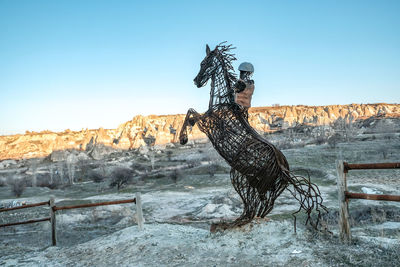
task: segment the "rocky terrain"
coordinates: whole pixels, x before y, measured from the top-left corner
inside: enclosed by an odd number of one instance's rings
[[[399,105],[376,104],[339,106],[335,112],[333,107],[276,107],[251,109],[250,121],[265,138],[281,149],[295,174],[309,176],[312,182],[318,185],[329,213],[323,215],[322,224],[329,232],[317,232],[304,225],[306,216],[301,211],[297,216],[297,234],[294,233],[293,215],[299,204],[287,190],[278,198],[272,211],[265,219],[257,219],[244,228],[210,234],[210,224],[222,220],[232,220],[240,215],[243,207],[240,198],[231,185],[228,166],[194,126],[191,133],[191,143],[183,146],[173,144],[184,116],[157,116],[137,117],[114,130],[91,130],[79,132],[49,133],[30,133],[26,135],[2,137],[16,158],[0,160],[0,207],[5,207],[47,201],[51,195],[55,197],[57,206],[61,206],[132,198],[137,192],[141,192],[145,222],[145,231],[139,231],[136,224],[135,205],[129,204],[57,211],[57,247],[50,247],[50,224],[46,222],[0,228],[0,265],[13,266],[150,266],[158,265],[167,266],[187,265],[206,266],[400,266],[400,202],[351,200],[349,204],[353,241],[349,244],[340,243],[338,236],[338,203],[335,160],[342,159],[351,163],[400,162],[400,128]],[[348,176],[348,191],[366,193],[400,195],[400,169],[392,170],[370,170],[350,172]],[[47,206],[1,213],[0,224],[46,217],[50,213]],[[11,148],[24,149],[25,144],[30,150],[25,154]],[[43,143],[53,147],[44,154]],[[133,143],[127,149],[122,147],[123,142]],[[55,150],[56,144],[65,149]],[[10,152],[2,149],[3,156]],[[163,143],[163,136],[169,136]]]
[[[292,170],[299,174],[308,174],[319,187],[329,212],[323,216],[323,223],[332,233],[320,233],[304,226],[305,219],[304,212],[297,215],[297,234],[294,233],[292,213],[297,210],[298,204],[287,190],[279,197],[272,212],[264,219],[257,219],[246,227],[220,233],[210,233],[210,224],[220,220],[232,220],[241,214],[242,206],[239,197],[232,187],[229,175],[229,168],[221,159],[209,143],[197,143],[192,146],[170,147],[164,150],[150,149],[146,150],[138,149],[109,154],[98,160],[92,159],[85,151],[79,152],[78,162],[71,162],[69,156],[64,160],[60,157],[4,161],[4,167],[0,171],[0,207],[15,202],[35,203],[48,200],[50,196],[55,196],[56,204],[61,206],[132,198],[138,190],[142,193],[143,211],[145,219],[145,230],[140,232],[136,224],[135,205],[129,204],[63,211],[57,212],[57,247],[50,247],[50,224],[46,222],[0,228],[0,265],[9,266],[150,266],[158,265],[167,266],[189,265],[200,266],[399,266],[400,230],[400,204],[395,202],[356,200],[350,201],[351,228],[354,241],[350,244],[342,244],[338,238],[338,209],[335,160],[341,158],[351,162],[391,162],[400,161],[400,120],[373,119],[348,132],[352,134],[331,144],[307,134],[302,134],[293,130],[271,133],[266,137],[274,143],[287,146],[282,150],[288,160]],[[400,170],[369,170],[349,173],[349,191],[357,192],[400,195],[399,179]],[[19,211],[5,212],[0,216],[0,224],[45,217],[49,214],[48,207],[38,207]],[[120,168],[131,169],[129,181],[119,190],[111,186],[115,176],[114,170]],[[20,196],[16,196],[15,181],[22,181],[26,185]],[[389,125],[394,125],[391,132],[383,132]],[[100,179],[95,173],[103,174]]]
[[[185,115],[180,113],[179,115],[147,116],[136,116],[130,121],[123,123],[116,129],[97,129],[77,131],[66,130],[62,132],[55,133],[50,131],[34,132],[28,131],[24,134],[5,136],[0,136],[0,160],[45,157],[53,153],[53,157],[57,157],[57,151],[70,150],[85,151],[94,159],[101,158],[103,154],[143,147],[149,144],[161,147],[178,142],[178,137]],[[360,121],[373,117],[387,117],[396,118],[400,117],[400,104],[361,104],[318,106],[293,106],[259,107],[251,108],[249,119],[251,125],[260,132],[269,133],[300,125],[315,126],[330,125],[339,121],[347,123]],[[204,141],[205,136],[195,125],[188,134],[190,142]]]

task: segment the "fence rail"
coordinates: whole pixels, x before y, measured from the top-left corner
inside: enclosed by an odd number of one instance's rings
[[[115,201],[104,202],[94,203],[83,204],[70,206],[54,206],[53,210],[55,211],[60,210],[74,209],[81,208],[94,207],[98,206],[111,205],[129,203],[136,203],[136,198],[132,199]]]
[[[363,199],[370,200],[389,201],[395,201],[400,202],[400,196],[396,195],[395,195],[374,194],[359,193],[347,192],[346,190],[345,195],[347,199]]]
[[[1,224],[0,227],[12,226],[17,225],[27,224],[40,222],[45,221],[50,221],[50,217],[47,217],[45,218],[33,220],[30,220],[19,222],[5,224]]]
[[[3,212],[8,211],[21,209],[35,207],[39,206],[48,205],[50,204],[50,201],[45,201],[47,202],[42,202],[30,204],[19,206],[14,207],[10,208],[6,208],[0,209],[0,212]]]
[[[400,168],[400,163],[372,163],[354,164],[350,164],[346,162],[343,162],[344,166],[344,170],[347,174],[348,170],[372,169],[391,169]]]
[[[400,168],[400,162],[394,163],[374,163],[352,164],[342,161],[337,161],[337,184],[338,188],[339,208],[339,220],[340,238],[342,241],[349,242],[351,241],[351,235],[349,219],[348,205],[349,199],[365,199],[369,200],[390,201],[400,201],[400,195],[370,194],[349,192],[347,186],[347,174],[349,170],[376,169],[395,169]]]
[[[50,205],[50,217],[43,218],[11,223],[4,224],[0,224],[0,228],[5,227],[25,224],[38,223],[36,222],[50,221],[51,225],[52,245],[56,246],[57,242],[56,231],[56,211],[61,210],[73,209],[93,207],[109,205],[123,204],[128,203],[136,203],[136,217],[139,229],[143,230],[144,221],[143,217],[141,201],[141,195],[138,191],[135,198],[131,199],[111,201],[105,202],[91,203],[83,204],[68,206],[56,206],[54,196],[49,201],[29,204],[26,205],[9,208],[0,209],[0,212],[22,209],[29,208],[46,205]]]

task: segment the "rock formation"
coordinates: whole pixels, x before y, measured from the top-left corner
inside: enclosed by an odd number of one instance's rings
[[[145,116],[136,116],[130,121],[123,123],[116,129],[102,129],[75,131],[66,130],[58,133],[47,131],[5,136],[0,136],[0,160],[40,157],[46,157],[54,151],[67,150],[80,150],[85,151],[94,158],[100,158],[103,153],[111,153],[111,151],[133,149],[148,145],[163,146],[170,143],[177,143],[179,134],[185,115],[180,113],[179,115]],[[400,117],[400,104],[361,104],[318,106],[295,106],[261,107],[249,108],[249,123],[257,130],[261,132],[272,132],[301,124],[315,126],[331,124],[340,118],[348,122],[377,116],[394,117]],[[203,141],[206,137],[195,125],[189,133],[189,140]]]

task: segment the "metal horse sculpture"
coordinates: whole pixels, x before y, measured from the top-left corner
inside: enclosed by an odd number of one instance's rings
[[[198,88],[203,87],[211,78],[211,87],[209,108],[203,115],[189,108],[180,133],[180,144],[186,144],[188,140],[187,133],[187,127],[197,124],[200,130],[206,134],[219,154],[225,159],[232,168],[230,174],[233,186],[243,201],[244,209],[240,217],[232,222],[223,222],[213,225],[212,230],[225,229],[246,224],[256,216],[263,218],[273,209],[274,202],[285,189],[289,189],[293,197],[299,201],[300,207],[293,215],[296,223],[295,214],[302,210],[306,212],[308,217],[306,222],[317,228],[318,223],[321,215],[320,208],[326,209],[322,204],[322,198],[318,187],[307,179],[303,177],[293,175],[289,170],[289,165],[282,152],[260,135],[248,124],[247,111],[234,102],[234,85],[237,79],[231,63],[235,59],[234,54],[229,53],[232,47],[223,43],[211,51],[207,44],[206,51],[207,55],[201,63],[201,69],[193,81]],[[314,208],[318,214],[316,221],[312,220],[311,213]]]

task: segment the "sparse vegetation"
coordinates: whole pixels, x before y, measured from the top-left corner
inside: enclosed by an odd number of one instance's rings
[[[181,173],[177,170],[176,169],[172,171],[169,176],[173,181],[175,183],[177,183],[178,178],[181,176]]]
[[[377,153],[378,151],[381,155],[382,154],[383,159],[387,159],[388,154],[388,150],[387,147],[386,147],[383,145],[382,145],[377,149]]]
[[[354,124],[354,119],[351,115],[350,117],[346,119],[342,118],[338,118],[332,125],[332,128],[344,138],[347,142],[351,141],[356,133],[356,128]]]
[[[112,173],[112,177],[111,181],[109,185],[111,188],[116,187],[118,191],[123,187],[130,183],[132,181],[133,175],[132,170],[127,168],[116,168]]]
[[[341,139],[341,135],[339,133],[335,133],[334,135],[329,137],[327,141],[327,142],[329,146],[329,147],[334,148],[338,145],[337,144]]]
[[[166,152],[168,160],[169,161],[171,161],[172,154],[173,154],[172,150],[167,150]]]
[[[188,168],[192,168],[197,167],[201,165],[201,161],[198,159],[194,159],[192,160],[188,160],[186,161],[188,165]]]
[[[213,177],[215,174],[218,168],[218,165],[215,163],[213,163],[209,165],[208,168],[208,173],[210,177]]]
[[[154,170],[155,168],[155,155],[154,151],[151,151],[150,155],[151,169]]]
[[[279,141],[275,143],[275,145],[278,149],[282,150],[286,149],[290,149],[294,147],[294,146],[290,141],[286,140],[281,140],[283,141]]]
[[[7,184],[6,178],[0,176],[0,187],[5,187]]]
[[[145,164],[142,164],[134,161],[131,165],[132,166],[130,166],[132,170],[137,171],[143,172],[144,171],[146,172],[148,168],[147,167]]]
[[[26,184],[24,180],[20,178],[18,178],[10,181],[11,188],[12,192],[16,197],[20,197],[24,191],[26,187]]]
[[[62,161],[61,161],[57,163],[57,169],[55,171],[55,175],[58,176],[61,183],[64,181],[65,167],[65,163]]]
[[[105,178],[103,174],[98,171],[90,170],[88,173],[89,180],[90,178],[93,182],[97,183],[101,183]]]
[[[48,176],[39,176],[37,182],[37,186],[42,187],[46,187],[50,189],[57,189],[61,187],[62,183],[59,177],[55,177],[51,178],[50,175]]]
[[[75,179],[75,166],[78,161],[77,157],[75,155],[71,153],[72,154],[69,154],[66,161],[68,174],[68,182],[70,185],[74,183]]]
[[[325,136],[320,135],[316,137],[315,141],[317,145],[321,145],[325,143],[326,143],[327,140]]]
[[[229,182],[229,174],[230,168],[209,144],[197,144],[193,149],[168,147],[163,151],[155,154],[155,170],[151,170],[151,147],[147,153],[131,152],[116,152],[106,159],[95,160],[89,159],[84,163],[80,161],[75,165],[75,185],[69,186],[69,171],[66,162],[37,161],[37,185],[53,189],[58,188],[62,189],[49,192],[59,198],[64,198],[62,205],[92,202],[92,198],[101,201],[106,198],[117,199],[117,190],[131,194],[141,190],[146,202],[145,212],[148,218],[159,218],[159,214],[166,215],[159,222],[181,221],[196,219],[196,224],[206,228],[210,220],[218,220],[225,213],[234,218],[236,210],[240,205],[240,199],[233,199],[236,195]],[[292,148],[283,152],[288,159],[291,169],[295,174],[310,177],[311,181],[320,185],[324,195],[324,200],[332,207],[336,206],[337,196],[334,163],[340,153],[347,162],[382,162],[382,159],[397,160],[400,147],[398,130],[390,134],[390,139],[385,132],[372,132],[365,134],[368,128],[360,129],[359,124],[354,123],[353,128],[362,135],[354,135],[351,142],[347,142],[343,130],[336,131],[331,127],[325,127],[323,147],[316,146],[318,137],[315,127],[300,125],[296,128],[268,134],[265,138],[280,148]],[[73,229],[70,237],[60,237],[64,244],[73,245],[85,242],[102,235],[111,233],[126,226],[125,221],[131,223],[134,214],[124,212],[134,209],[134,205],[127,205],[120,209],[82,209],[75,213],[60,212],[58,216],[65,229]],[[399,222],[399,209],[395,207],[385,208],[384,212],[380,212],[379,207],[373,207],[377,210],[364,210],[370,207],[368,202],[360,200],[360,204],[352,204],[351,211],[352,223],[355,223],[354,236],[374,239],[389,247],[389,241],[400,238],[400,233],[397,229],[385,228],[386,222]],[[366,242],[358,240],[348,247],[355,253],[350,254],[336,243],[337,239],[322,238],[303,232],[305,237],[311,239],[301,245],[316,245],[313,249],[323,256],[317,259],[322,263],[355,265],[376,263],[376,259],[371,255]],[[361,188],[366,185],[385,194],[394,193],[398,194],[396,185],[397,171],[390,170],[389,174],[378,172],[352,172],[349,181],[350,191],[363,192]],[[20,194],[25,200],[37,195],[44,196],[49,190],[41,188],[28,188],[33,181],[31,171],[34,167],[31,159],[26,159],[23,164],[18,161],[19,169],[25,190]],[[278,230],[285,226],[285,233],[292,228],[292,212],[280,208],[284,205],[290,205],[289,196],[283,194],[271,218],[276,221]],[[373,252],[379,253],[378,263],[390,264],[398,260],[398,249],[392,252],[385,248],[378,246]],[[336,228],[338,211],[330,208],[326,224],[329,230]],[[11,183],[7,180],[10,189],[5,190],[0,204],[11,202],[22,203],[22,199],[11,199],[12,192]],[[6,185],[5,178],[14,174],[17,167],[0,170],[0,187]],[[89,229],[87,223],[93,211],[92,222],[102,226],[94,226],[96,230]],[[0,216],[0,223],[14,222],[16,218]],[[48,231],[41,231],[34,234],[46,236],[39,246],[48,241]],[[286,238],[285,243],[293,241],[292,237],[276,235],[278,239]],[[85,181],[102,182],[101,184],[85,183],[80,184],[81,178]],[[137,182],[138,188],[123,190]],[[14,239],[19,238],[21,243],[27,241],[20,235]],[[221,191],[227,191],[226,196],[221,197]],[[222,201],[212,201],[217,195]],[[153,221],[149,220],[149,228],[154,226]],[[122,168],[124,174],[120,174],[120,166],[129,166]],[[157,204],[167,198],[168,203]],[[164,211],[166,205],[172,209]],[[291,257],[291,263],[295,262],[295,257]],[[259,227],[269,227],[266,223]],[[375,226],[383,226],[377,231]],[[298,224],[300,231],[305,229]],[[9,248],[10,256],[14,252]],[[290,248],[289,255],[295,247]],[[26,173],[20,170],[28,169]],[[29,219],[35,218],[29,214]],[[3,236],[4,241],[9,237]],[[308,253],[303,250],[302,255]]]

